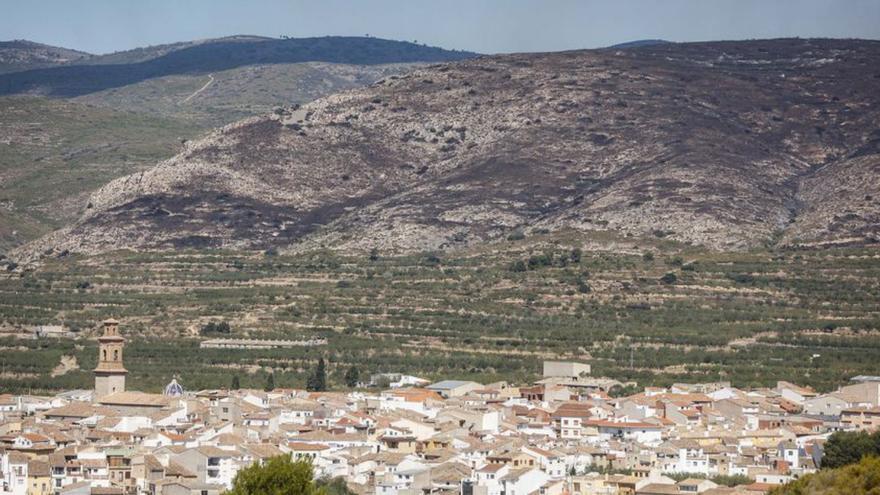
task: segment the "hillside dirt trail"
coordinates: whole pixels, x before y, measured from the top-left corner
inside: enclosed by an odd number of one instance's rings
[[[208,74],[209,80],[200,88],[179,102],[178,105],[182,105],[186,103],[193,98],[198,95],[205,90],[212,84],[213,84],[214,80],[213,74]]]
[[[50,375],[51,377],[55,377],[63,375],[71,371],[74,371],[80,369],[75,356],[63,355],[60,359],[60,363],[53,369]]]

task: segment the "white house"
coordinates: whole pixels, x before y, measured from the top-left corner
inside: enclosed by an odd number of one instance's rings
[[[633,440],[646,445],[658,445],[662,440],[663,427],[657,424],[641,422],[622,422],[602,420],[591,420],[586,423],[587,426],[597,428],[599,439],[606,441],[614,439]]]
[[[14,495],[26,495],[28,487],[27,485],[28,469],[28,457],[21,453],[13,451],[7,452],[0,452],[0,475],[2,475],[2,480],[0,480],[0,489],[4,493]]]
[[[549,475],[540,469],[534,468],[527,468],[510,472],[501,478],[502,493],[505,495],[527,495],[538,492],[541,487],[547,483],[550,479]]]

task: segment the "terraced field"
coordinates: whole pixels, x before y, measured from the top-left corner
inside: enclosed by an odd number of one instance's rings
[[[403,371],[425,376],[521,382],[536,377],[544,357],[593,359],[595,373],[645,385],[687,381],[728,380],[739,386],[769,385],[782,378],[828,390],[856,374],[880,374],[880,250],[860,248],[811,251],[764,251],[724,254],[659,240],[561,234],[531,236],[451,253],[392,256],[377,252],[346,256],[323,251],[291,256],[252,252],[119,252],[92,258],[65,256],[32,271],[6,273],[0,281],[0,322],[7,336],[0,339],[0,390],[90,387],[95,350],[96,324],[109,315],[120,319],[129,342],[126,357],[132,387],[155,391],[177,373],[188,388],[225,387],[236,374],[244,386],[261,387],[272,370],[278,386],[302,386],[319,355],[328,359],[331,384],[340,388],[344,371],[353,363],[364,374],[381,371]],[[201,328],[209,322],[229,322],[232,336],[297,338],[318,335],[328,338],[328,346],[278,350],[198,349]],[[61,323],[79,333],[79,339],[29,340],[16,336],[35,325]],[[75,356],[80,369],[49,377],[64,355]]]

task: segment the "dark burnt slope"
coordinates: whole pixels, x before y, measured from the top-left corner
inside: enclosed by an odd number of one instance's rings
[[[190,239],[210,239],[211,246],[378,248],[408,250],[445,248],[500,238],[515,230],[574,228],[586,232],[605,229],[633,235],[659,235],[721,249],[742,249],[771,242],[804,245],[877,242],[880,201],[877,142],[880,119],[880,43],[849,40],[773,40],[763,41],[655,45],[629,49],[496,56],[440,65],[269,116],[243,121],[220,130],[152,170],[112,182],[92,197],[92,207],[79,222],[43,241],[49,252],[176,246]]]

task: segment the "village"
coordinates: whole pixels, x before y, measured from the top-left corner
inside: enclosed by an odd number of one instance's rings
[[[562,495],[759,494],[818,469],[828,435],[840,430],[877,430],[880,425],[880,376],[857,376],[834,392],[824,394],[781,380],[774,388],[738,389],[727,383],[680,383],[666,388],[646,387],[628,396],[611,397],[609,390],[620,382],[592,375],[588,362],[544,361],[542,379],[526,386],[453,380],[434,382],[393,372],[377,375],[350,391],[316,392],[289,389],[188,391],[175,379],[158,395],[127,390],[123,354],[125,341],[115,320],[106,320],[101,338],[94,390],[71,390],[51,396],[0,395],[0,495],[217,495],[230,488],[239,470],[281,454],[311,461],[317,478],[343,478],[351,492],[366,495]]]

